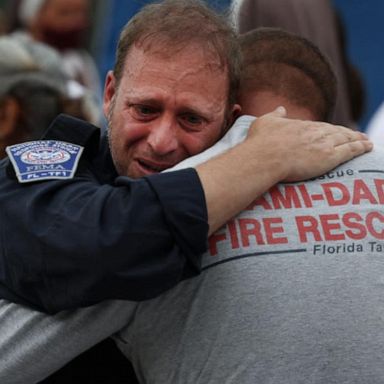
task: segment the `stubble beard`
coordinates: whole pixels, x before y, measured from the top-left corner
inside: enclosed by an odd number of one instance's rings
[[[108,113],[107,120],[107,138],[111,156],[112,158],[113,163],[118,174],[122,176],[130,176],[127,174],[127,170],[126,168],[121,166],[120,162],[118,161],[118,157],[116,153],[115,152],[116,146],[112,137],[111,133],[113,129],[113,122],[112,124],[115,105],[115,96],[113,96]]]

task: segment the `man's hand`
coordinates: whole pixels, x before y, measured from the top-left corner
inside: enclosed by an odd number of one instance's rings
[[[256,151],[262,151],[266,159],[272,160],[274,169],[281,171],[280,181],[298,181],[318,176],[355,157],[371,150],[373,146],[365,134],[344,127],[321,122],[294,120],[285,118],[286,113],[284,107],[279,107],[275,111],[265,115],[254,121],[250,129],[247,140],[252,141]]]
[[[318,122],[292,120],[285,117],[286,113],[284,108],[280,108],[255,120],[245,141],[224,153],[196,167],[205,193],[211,234],[232,217],[238,213],[254,200],[280,181],[298,181],[318,176],[334,168],[340,164],[372,149],[372,144],[363,133],[356,132],[344,127]]]

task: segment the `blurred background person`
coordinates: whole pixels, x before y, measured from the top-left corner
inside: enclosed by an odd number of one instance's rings
[[[38,139],[58,114],[64,112],[64,102],[66,95],[66,84],[67,78],[58,65],[61,61],[54,51],[41,44],[28,42],[22,38],[3,36],[0,39],[0,158],[5,157],[5,147],[17,143],[30,140]]]
[[[32,41],[21,35],[6,35],[0,37],[0,158],[6,157],[5,147],[21,142],[39,139],[57,115],[63,112],[95,124],[100,113],[96,108],[95,101],[91,100],[78,84],[68,78],[67,74],[61,69],[61,58],[55,50],[44,44]],[[74,88],[78,88],[75,93]]]
[[[99,72],[93,59],[85,48],[90,30],[91,18],[91,0],[21,0],[18,9],[18,17],[22,28],[17,32],[28,35],[32,39],[50,45],[59,51],[62,57],[62,64],[69,77],[84,87],[92,91],[100,103],[102,93]]]
[[[246,32],[261,26],[268,27],[278,27],[305,37],[314,43],[329,59],[337,76],[337,98],[335,110],[331,122],[341,124],[353,128],[357,128],[357,121],[361,117],[364,100],[364,88],[358,70],[350,64],[346,51],[346,38],[341,20],[332,3],[328,0],[238,0],[233,8],[233,15],[234,21],[240,33]],[[352,105],[352,100],[357,101],[360,105]],[[355,92],[359,92],[360,96],[355,96]],[[349,88],[352,83],[354,88]]]

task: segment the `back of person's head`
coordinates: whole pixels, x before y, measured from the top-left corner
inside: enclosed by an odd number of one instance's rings
[[[241,56],[236,32],[232,28],[225,17],[215,12],[202,2],[198,0],[165,0],[157,3],[152,3],[142,8],[128,23],[124,28],[121,34],[118,46],[114,74],[118,85],[123,73],[127,55],[131,47],[135,46],[154,54],[165,55],[171,57],[188,46],[195,44],[198,49],[202,49],[207,56],[212,55],[219,60],[221,69],[228,71],[229,79],[229,104],[234,103],[239,81],[241,62]]]
[[[301,107],[310,111],[316,120],[328,121],[333,111],[336,98],[336,78],[328,61],[318,48],[307,39],[277,28],[260,28],[244,34],[239,37],[243,56],[243,66],[239,96],[239,101],[242,105],[241,99],[247,98],[250,92],[258,92],[267,91],[280,96]]]
[[[355,126],[351,110],[350,97],[350,90],[348,86],[348,76],[345,65],[346,59],[340,38],[340,31],[337,19],[336,8],[331,0],[238,0],[239,4],[234,13],[234,17],[240,33],[245,33],[253,29],[261,27],[272,27],[281,28],[295,34],[305,37],[317,46],[328,58],[332,66],[336,76],[338,89],[335,109],[331,120],[333,123],[345,125],[351,127]]]
[[[5,146],[22,141],[39,138],[55,117],[62,112],[62,100],[66,91],[66,76],[60,69],[60,60],[55,51],[39,43],[33,43],[19,36],[2,36],[0,40],[0,98],[1,102],[0,137],[0,149],[3,150]],[[3,151],[1,157],[5,155]]]

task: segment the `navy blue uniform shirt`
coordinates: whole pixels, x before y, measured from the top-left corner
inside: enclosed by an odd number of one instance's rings
[[[134,179],[117,175],[111,159],[106,138],[99,139],[99,129],[80,120],[61,115],[55,121],[43,139],[59,140],[85,146],[75,177],[64,180],[44,180],[22,184],[17,181],[13,168],[7,158],[0,163],[0,297],[51,313],[66,309],[90,305],[106,299],[142,300],[152,298],[170,288],[183,279],[194,276],[200,272],[201,254],[206,250],[208,229],[206,204],[202,187],[196,171],[189,169]]]

